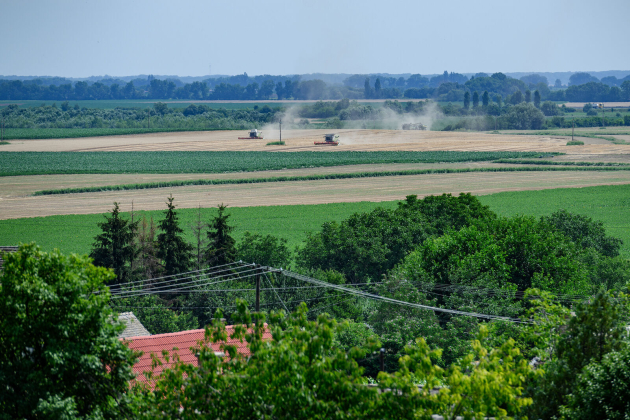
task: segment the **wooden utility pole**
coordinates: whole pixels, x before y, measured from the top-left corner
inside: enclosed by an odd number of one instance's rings
[[[282,135],[281,137],[282,132],[281,130],[282,126],[282,122],[280,119],[279,123],[280,129],[280,137],[279,141],[282,142]]]
[[[572,117],[572,141],[571,139],[572,143],[574,139],[574,117]]]
[[[255,308],[256,312],[260,312],[260,273],[258,270],[258,265],[255,266],[255,267],[257,271],[256,272],[255,278],[256,284],[256,289]]]

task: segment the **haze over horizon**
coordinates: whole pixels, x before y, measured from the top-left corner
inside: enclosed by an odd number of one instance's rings
[[[191,0],[175,3],[163,0],[126,2],[121,0],[81,2],[77,0],[16,2],[0,0],[0,10],[4,17],[0,35],[6,41],[0,44],[0,75],[86,77],[101,75],[122,76],[145,74],[188,76],[250,74],[325,74],[402,73],[438,74],[446,69],[460,73],[493,72],[544,72],[630,70],[630,55],[619,50],[617,40],[625,39],[630,2],[623,0],[610,0],[603,9],[585,1],[551,1],[533,0],[523,7],[521,2],[490,0],[472,3],[462,0],[452,0],[447,8],[434,2],[404,2],[313,1],[300,3],[272,0],[261,7],[259,2],[244,0],[238,3]]]

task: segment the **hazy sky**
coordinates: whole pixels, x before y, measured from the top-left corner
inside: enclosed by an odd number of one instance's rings
[[[630,70],[628,35],[630,0],[527,0],[372,1],[322,0],[318,1],[242,0],[223,1],[197,0],[166,1],[162,0],[0,0],[0,75],[43,75],[77,77],[96,75],[120,76],[142,74],[197,76],[211,74],[237,74],[368,73],[440,73],[445,70],[459,72],[529,71]]]

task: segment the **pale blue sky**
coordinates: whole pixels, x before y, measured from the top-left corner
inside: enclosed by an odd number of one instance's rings
[[[122,0],[0,0],[0,75],[43,75],[77,77],[107,74],[113,76],[144,74],[198,76],[210,74],[228,74],[363,73],[440,73],[446,70],[460,72],[575,71],[630,70],[630,47],[628,43],[630,0],[607,0],[602,2],[579,0],[513,0],[385,1],[284,1]]]

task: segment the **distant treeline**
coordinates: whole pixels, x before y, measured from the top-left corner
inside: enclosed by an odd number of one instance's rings
[[[62,78],[49,79],[17,80],[0,80],[0,100],[52,100],[59,101],[82,100],[135,99],[233,100],[306,99],[317,100],[336,99],[434,99],[440,101],[463,101],[466,92],[488,92],[493,95],[507,96],[537,90],[542,100],[561,101],[617,101],[630,100],[630,74],[621,80],[611,76],[598,79],[587,73],[577,73],[571,76],[569,86],[565,88],[558,79],[551,88],[546,77],[534,74],[515,79],[500,73],[489,74],[479,73],[469,78],[463,74],[445,72],[441,75],[428,78],[416,73],[407,78],[377,77],[373,80],[365,75],[353,75],[344,80],[344,85],[329,85],[320,79],[300,80],[300,76],[261,76],[251,77],[246,74],[235,76],[209,79],[185,84],[177,79],[160,80],[152,77],[125,82],[119,79],[104,79],[93,83],[84,81],[73,83]]]

